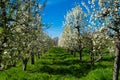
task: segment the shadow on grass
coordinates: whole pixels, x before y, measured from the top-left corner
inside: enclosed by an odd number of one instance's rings
[[[78,78],[85,76],[92,70],[99,68],[107,68],[112,66],[102,64],[100,63],[99,65],[99,63],[92,68],[91,67],[89,63],[83,63],[83,64],[78,61],[80,60],[76,60],[74,59],[72,60],[67,60],[55,61],[53,64],[55,67],[52,66],[47,64],[45,64],[37,69],[35,72],[46,73],[50,74],[51,75],[70,75],[74,76]],[[60,66],[58,67],[55,66]]]
[[[81,67],[74,66],[74,65],[67,67],[62,67],[54,68],[50,66],[46,66],[48,65],[44,66],[46,65],[42,66],[41,69],[40,67],[38,71],[44,73],[46,73],[54,75],[70,75],[74,76],[78,78],[82,77],[88,74],[89,71],[91,71],[91,69],[89,65],[86,65],[82,66],[81,64]]]
[[[92,70],[99,68],[107,68],[109,65],[98,63],[93,67],[91,69],[90,63],[86,62],[80,63],[80,60],[79,62],[78,58],[72,56],[72,55],[64,53],[58,52],[59,51],[54,51],[54,55],[52,52],[52,51],[51,49],[51,54],[47,55],[45,55],[47,56],[40,58],[45,60],[40,61],[38,66],[38,63],[36,69],[32,70],[30,70],[28,71],[32,73],[36,72],[41,73],[46,73],[52,75],[64,75],[62,76],[66,75],[70,75],[74,76],[78,78],[85,76]],[[104,58],[100,61],[112,61],[113,58]]]
[[[46,63],[43,64],[41,63],[42,66],[37,65],[39,66],[35,69],[37,70],[33,69],[35,70],[29,70],[30,73],[38,72],[39,73],[46,73],[52,75],[71,75],[76,77],[79,78],[87,75],[89,72],[90,71],[92,70],[90,65],[86,63],[83,64],[78,61],[80,60],[74,60],[76,59],[71,60],[67,59],[69,60],[60,60],[53,62],[53,65],[49,65],[49,63],[44,64]]]
[[[67,66],[72,65],[79,64],[81,62],[78,60],[59,60],[61,61],[56,61],[52,64],[59,65]]]
[[[44,57],[41,58],[44,59],[61,59],[59,60],[64,59],[71,56],[70,55],[70,54],[51,54],[53,55],[48,55]]]
[[[114,61],[114,57],[115,59],[114,55],[113,57],[105,58],[102,59],[102,61]]]

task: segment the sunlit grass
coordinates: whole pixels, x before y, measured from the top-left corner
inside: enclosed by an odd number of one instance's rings
[[[112,80],[113,62],[114,57],[112,56],[105,55],[103,59],[99,62],[95,63],[95,66],[91,68],[90,63],[86,62],[82,63],[79,62],[79,56],[77,53],[76,57],[68,53],[63,49],[62,48],[58,48],[54,47],[56,48],[51,48],[48,52],[41,57],[41,59],[36,59],[36,61],[35,65],[31,65],[28,62],[27,71],[22,71],[22,66],[20,62],[18,66],[17,64],[17,67],[13,67],[9,69],[4,71],[0,71],[0,80]],[[86,61],[90,58],[89,57],[87,54],[83,56],[83,60]]]

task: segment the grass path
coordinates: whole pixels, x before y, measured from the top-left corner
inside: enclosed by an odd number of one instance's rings
[[[41,59],[36,59],[36,61],[35,65],[32,65],[28,64],[27,71],[22,71],[22,67],[23,66],[19,65],[17,67],[9,69],[5,71],[1,71],[0,74],[0,80],[112,80],[112,62],[106,60],[106,62],[104,61],[100,63],[97,63],[93,69],[90,68],[90,64],[86,63],[80,63],[78,59],[78,55],[77,57],[73,57],[73,55],[68,54],[64,49],[58,48],[52,48],[45,54],[44,53]]]
[[[64,78],[68,76],[68,77],[72,78],[70,77],[80,78],[80,77],[85,75],[88,71],[87,71],[90,67],[90,66],[86,64],[85,66],[81,66],[84,64],[79,64],[79,62],[78,57],[74,58],[73,55],[71,55],[67,53],[63,50],[61,48],[61,50],[57,48],[55,49],[54,49],[50,51],[49,52],[49,53],[45,55],[41,58],[40,65],[41,63],[42,67],[40,67],[39,71],[43,73],[48,73],[49,75],[58,76],[64,79]]]

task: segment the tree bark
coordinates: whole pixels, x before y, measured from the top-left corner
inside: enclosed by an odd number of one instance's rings
[[[31,53],[30,58],[30,63],[33,64],[35,63],[34,58],[34,53]]]
[[[74,57],[76,57],[76,52],[74,51],[73,55],[74,53]]]
[[[76,26],[76,27],[78,34],[78,49],[80,61],[82,61],[82,47],[81,42],[82,44],[80,37],[80,26]],[[78,22],[77,21],[77,23],[78,23]]]
[[[116,43],[116,53],[114,61],[114,67],[113,76],[113,80],[118,80],[119,71],[120,63],[120,39],[118,34],[116,37],[117,38]]]
[[[4,39],[1,46],[0,55],[0,66],[3,66],[1,65],[2,59],[2,54],[4,50],[4,48],[3,44],[6,43],[7,43],[7,39],[6,34],[7,36],[6,31],[7,33],[7,28],[6,24],[7,24],[6,14],[6,10],[4,9],[6,9],[6,5],[5,2],[0,1],[0,6],[2,10],[2,17],[1,15],[2,19],[2,23],[0,24],[1,26],[4,30],[4,35],[5,33]]]
[[[14,60],[13,67],[16,67],[16,62]]]
[[[94,54],[92,50],[90,53],[91,65],[92,66],[94,66]]]
[[[2,65],[1,66],[2,61],[2,50],[0,50],[0,68]]]
[[[93,40],[91,38],[87,38],[90,40],[90,54],[91,66],[94,66],[94,57],[93,46],[94,48],[93,44]]]
[[[37,54],[38,58],[39,60],[41,55],[40,53],[39,53]]]
[[[82,61],[82,50],[80,50],[79,53],[79,60]]]
[[[24,58],[26,59],[22,59],[23,65],[23,71],[26,71],[27,66],[28,58]]]
[[[70,50],[70,54],[73,55],[74,54],[73,51],[74,50]]]
[[[94,59],[94,62],[99,62],[103,57],[101,52],[99,52],[99,57],[96,59]]]

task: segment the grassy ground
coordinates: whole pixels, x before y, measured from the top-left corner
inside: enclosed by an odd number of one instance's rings
[[[45,54],[40,58],[42,59],[37,59],[35,65],[32,65],[28,64],[27,69],[27,71],[22,71],[22,66],[20,65],[16,66],[18,67],[13,67],[7,70],[3,71],[0,72],[0,80],[112,80],[113,62],[114,61],[112,56],[108,55],[105,56],[101,62],[95,63],[95,65],[92,69],[89,63],[80,63],[78,59],[78,54],[76,57],[72,57],[74,56],[69,54],[63,49],[59,48],[52,48]],[[83,59],[86,60],[89,58],[86,56],[84,56]]]

